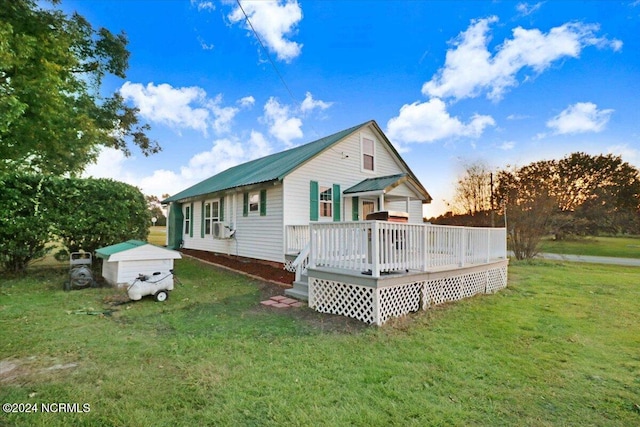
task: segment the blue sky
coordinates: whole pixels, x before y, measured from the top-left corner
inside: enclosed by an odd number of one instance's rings
[[[490,1],[242,1],[243,7],[269,54],[265,54],[235,1],[121,1],[63,0],[62,10],[79,12],[95,26],[127,33],[131,55],[127,79],[107,79],[104,91],[119,91],[130,104],[140,108],[142,117],[152,126],[151,136],[163,147],[162,153],[147,158],[134,149],[132,158],[110,150],[102,151],[98,163],[87,168],[87,175],[116,178],[139,186],[145,194],[172,194],[235,164],[311,141],[374,118],[434,198],[425,213],[428,217],[446,211],[456,181],[467,163],[481,161],[496,168],[565,156],[571,152],[613,153],[640,168],[640,1],[554,1],[532,2]]]

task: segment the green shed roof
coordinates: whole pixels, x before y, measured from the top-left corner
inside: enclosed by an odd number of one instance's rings
[[[257,159],[232,167],[186,189],[162,201],[162,203],[168,203],[248,185],[280,180],[304,163],[360,128],[373,122],[369,121],[309,143],[304,145]]]
[[[401,179],[408,175],[404,173],[393,175],[366,179],[355,185],[347,189],[342,193],[349,194],[366,192],[373,191],[382,191],[395,184]]]
[[[128,241],[112,245],[97,249],[96,254],[98,257],[108,259],[111,255],[128,250],[148,244],[149,243],[137,240],[130,240]]]

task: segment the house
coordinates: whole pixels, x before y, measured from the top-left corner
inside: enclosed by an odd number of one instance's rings
[[[369,121],[310,143],[241,164],[226,170],[164,200],[162,204],[169,204],[168,246],[216,252],[263,260],[285,263],[288,255],[297,254],[308,239],[308,225],[312,223],[362,220],[373,211],[389,210],[409,212],[409,223],[423,223],[422,205],[431,201],[431,197],[379,127],[375,121]]]
[[[292,288],[285,291],[287,295],[308,301],[310,307],[320,312],[338,314],[381,325],[388,319],[445,302],[496,291],[507,286],[506,229],[437,226],[422,223],[422,205],[431,201],[430,195],[375,122],[369,121],[310,143],[230,168],[162,201],[169,206],[167,246],[216,252],[281,263],[297,275]],[[398,212],[397,218],[408,217],[406,222],[367,220],[368,214],[381,211]]]

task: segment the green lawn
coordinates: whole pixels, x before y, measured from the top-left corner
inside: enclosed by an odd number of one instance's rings
[[[153,226],[149,228],[149,235],[147,239],[149,243],[161,246],[166,246],[166,226]]]
[[[566,254],[615,257],[632,258],[640,258],[640,237],[587,237],[579,239],[556,241],[550,237],[542,240],[539,250],[543,252]]]
[[[16,369],[0,375],[0,401],[19,403],[89,403],[90,413],[0,414],[0,425],[35,426],[105,426],[290,425],[367,426],[412,425],[627,426],[640,424],[640,268],[544,262],[511,264],[508,288],[496,294],[476,297],[391,321],[381,328],[369,327],[341,317],[318,314],[306,308],[282,311],[258,305],[275,288],[185,258],[175,264],[181,283],[165,304],[148,300],[117,306],[107,304],[119,296],[113,289],[89,289],[65,293],[60,289],[67,270],[38,269],[25,278],[2,278],[0,285],[0,359],[6,368],[10,362]],[[91,315],[106,310],[108,315]]]

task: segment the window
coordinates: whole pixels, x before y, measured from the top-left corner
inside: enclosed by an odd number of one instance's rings
[[[259,207],[260,201],[259,193],[255,192],[257,193],[251,193],[249,196],[249,212],[257,212],[259,211]]]
[[[362,166],[364,170],[374,171],[374,164],[375,146],[373,140],[365,137],[362,137]]]
[[[205,234],[207,235],[211,234],[212,226],[212,222],[219,222],[219,201],[209,202],[205,203],[204,212],[204,220]]]
[[[332,187],[320,186],[320,217],[333,217],[332,204],[333,199],[332,194]]]
[[[259,212],[260,216],[267,216],[267,189],[263,189],[258,192],[247,192],[243,193],[243,216],[249,216],[250,213],[254,213]]]
[[[184,230],[184,234],[189,234],[190,232],[191,214],[191,210],[190,206],[185,206],[184,223],[185,227]]]

